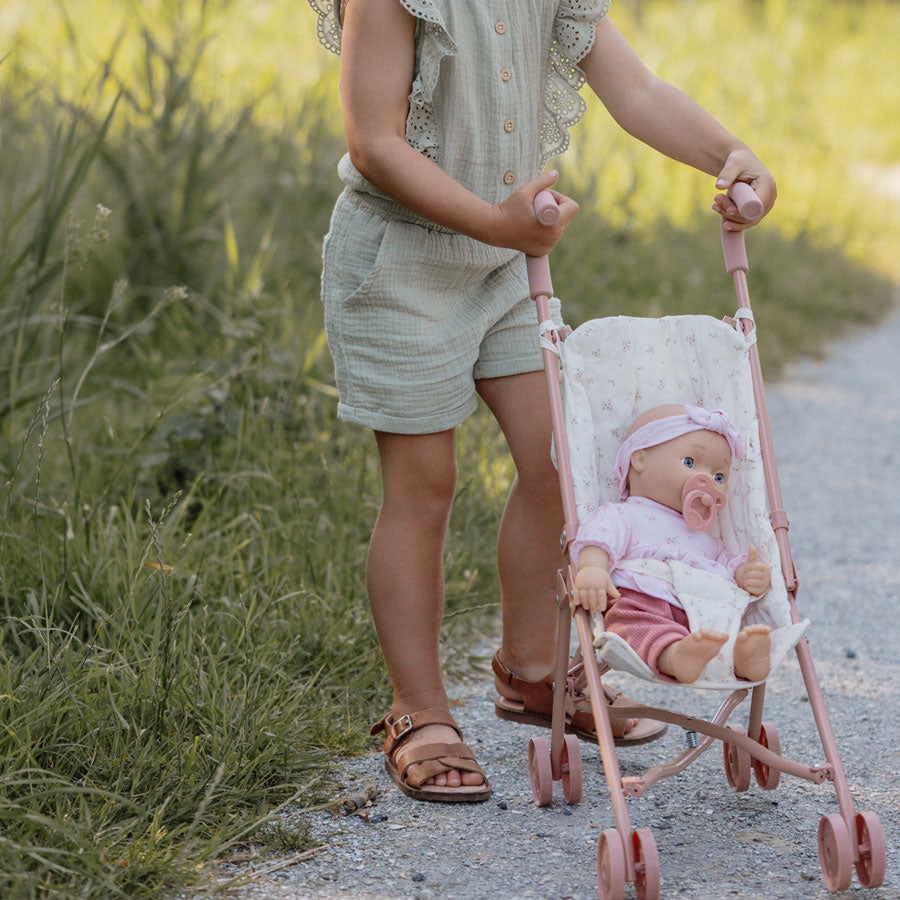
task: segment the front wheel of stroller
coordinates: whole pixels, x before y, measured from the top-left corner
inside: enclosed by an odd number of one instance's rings
[[[532,792],[534,801],[538,807],[548,806],[552,803],[553,781],[550,754],[546,740],[540,736],[529,740],[528,755],[528,762]]]
[[[780,783],[781,773],[779,769],[770,767],[754,759],[752,764],[756,781],[759,787],[764,790],[775,790]],[[759,739],[761,745],[777,755],[781,756],[781,743],[775,723],[767,721],[762,723]]]
[[[751,758],[747,751],[735,744],[723,742],[723,751],[724,763],[727,780],[733,791],[738,792],[744,792],[748,790],[751,782]],[[727,726],[737,733],[746,735],[746,731],[740,726]]]
[[[626,857],[621,837],[616,829],[606,829],[601,834],[598,842],[597,853],[597,868],[598,888],[600,900],[623,900],[625,890],[626,868]]]
[[[634,852],[635,879],[634,883],[635,891],[638,900],[659,900],[661,884],[659,859],[655,839],[651,830],[646,828],[633,830],[632,837]]]
[[[855,866],[860,884],[866,888],[876,888],[882,885],[886,869],[886,846],[882,827],[878,815],[870,810],[857,813],[855,821],[857,846],[859,853]]]
[[[562,751],[562,785],[565,801],[571,805],[581,803],[583,788],[583,769],[579,742],[576,735],[565,735]]]
[[[818,850],[820,865],[826,887],[833,892],[847,890],[851,884],[853,852],[849,832],[841,814],[831,814],[821,817],[818,830]]]

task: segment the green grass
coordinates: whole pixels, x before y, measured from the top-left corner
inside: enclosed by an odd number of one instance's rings
[[[204,877],[210,863],[250,840],[277,848],[308,847],[309,835],[264,828],[279,804],[317,805],[331,795],[330,760],[367,745],[368,723],[382,713],[390,695],[368,612],[363,575],[367,540],[379,501],[377,459],[370,435],[335,421],[336,399],[318,300],[319,254],[337,184],[334,167],[341,150],[334,61],[315,47],[310,16],[278,1],[66,3],[4,4],[13,51],[0,65],[0,527],[0,892],[10,897],[149,897]],[[552,256],[555,284],[572,324],[597,314],[729,313],[734,305],[703,180],[627,146],[594,109],[562,167],[564,186],[582,202],[581,218]],[[786,164],[804,132],[777,100],[765,130],[783,191],[777,214],[749,236],[751,287],[765,367],[771,374],[797,353],[817,354],[834,332],[878,320],[890,307],[895,287],[887,245],[899,235],[891,210],[875,223],[866,214],[872,195],[835,180],[832,156],[817,147],[799,173]],[[482,411],[459,434],[460,479],[446,562],[448,666],[464,667],[470,634],[491,626],[497,595],[492,546],[511,471],[498,430]],[[895,14],[890,4],[826,4],[834,15],[790,29],[783,4],[728,2],[697,18],[711,27],[735,15],[735,31],[754,33],[748,10],[763,9],[762,26],[749,49],[753,72],[762,72],[765,41],[782,41],[797,58],[791,76],[806,119],[814,116],[812,53],[842,26],[846,40],[825,45],[840,59],[885,41]],[[625,3],[616,20],[666,73],[714,86],[697,47],[716,48],[705,65],[719,67],[721,49],[702,28],[676,52],[663,39],[677,6],[644,2],[640,24]],[[853,110],[852,159],[883,167],[892,159],[864,138],[884,125],[868,93]],[[782,59],[776,81],[742,79],[726,105],[744,112],[790,90]],[[879,146],[898,141],[900,116],[892,118]],[[833,124],[821,139],[832,147],[847,136]],[[736,131],[763,136],[751,115]],[[849,90],[829,77],[827,98]],[[846,29],[850,6],[858,12],[858,26]]]

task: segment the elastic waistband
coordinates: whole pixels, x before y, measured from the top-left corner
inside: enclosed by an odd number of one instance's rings
[[[449,234],[458,234],[454,230],[417,215],[405,207],[395,201],[353,189],[349,186],[344,188],[343,195],[346,200],[357,207],[373,213],[389,220],[398,221],[416,225],[437,232]]]

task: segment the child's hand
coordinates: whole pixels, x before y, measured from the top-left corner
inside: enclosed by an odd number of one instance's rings
[[[757,194],[763,205],[763,217],[767,214],[774,204],[777,195],[777,191],[774,178],[759,159],[747,147],[743,146],[729,154],[716,182],[716,187],[724,191],[737,181],[748,183]],[[715,197],[713,209],[723,217],[725,231],[740,231],[758,223],[762,217],[751,222],[744,221],[734,203],[726,194],[720,194]]]
[[[613,582],[608,570],[601,566],[589,565],[579,569],[576,575],[574,585],[574,604],[584,606],[590,613],[605,612],[609,597],[619,598],[620,594]]]
[[[551,191],[560,208],[560,215],[556,224],[548,226],[538,222],[534,209],[534,198],[541,190],[549,189],[559,176],[555,170],[540,175],[514,192],[495,208],[489,234],[482,238],[488,243],[520,250],[531,256],[543,256],[548,254],[556,244],[579,209],[576,201],[556,191]]]
[[[771,574],[770,567],[760,559],[757,549],[752,545],[748,552],[748,560],[735,571],[735,581],[742,589],[755,596],[761,596],[767,592],[771,584]]]

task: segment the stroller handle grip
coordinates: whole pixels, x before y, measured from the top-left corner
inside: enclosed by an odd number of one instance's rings
[[[544,256],[538,257],[526,256],[526,261],[529,285],[532,299],[542,296],[551,297],[553,292],[548,257]],[[541,190],[535,197],[533,202],[536,219],[543,225],[550,226],[557,222],[560,214],[558,204],[549,190]]]
[[[553,225],[558,221],[560,214],[559,206],[550,191],[545,189],[537,193],[534,198],[533,204],[536,217],[540,223],[549,226]]]
[[[735,182],[727,191],[728,196],[736,204],[741,215],[747,222],[754,222],[763,216],[763,203],[750,185],[743,182]]]
[[[725,230],[723,219],[722,230],[722,244],[726,268],[729,275],[733,275],[735,271],[741,270],[745,272],[749,272],[749,266],[746,251],[743,231],[730,232]],[[735,202],[742,217],[751,223],[763,215],[763,205],[753,189],[748,184],[741,182],[736,182],[728,190],[729,197]]]

